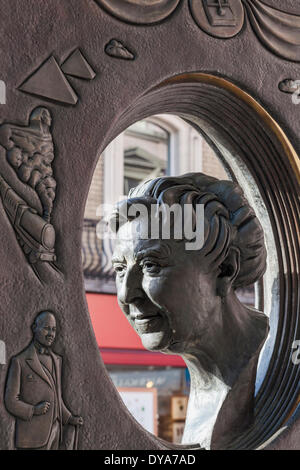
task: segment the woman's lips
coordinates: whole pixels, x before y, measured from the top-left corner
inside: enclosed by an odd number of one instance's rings
[[[140,322],[144,323],[145,321],[149,321],[155,318],[160,317],[161,317],[161,314],[158,312],[154,312],[156,313],[140,313],[134,314],[134,313],[131,315],[133,320],[136,322],[140,323]]]
[[[155,316],[139,318],[137,318],[134,320],[137,325],[142,325],[147,323],[159,317],[157,316],[159,315],[155,315]]]
[[[152,314],[151,315],[147,314],[143,315],[138,315],[132,318],[133,322],[134,320],[135,327],[139,329],[139,331],[143,330],[143,332],[146,332],[153,329],[154,327],[154,330],[156,326],[159,321],[162,320],[162,316],[160,313]]]

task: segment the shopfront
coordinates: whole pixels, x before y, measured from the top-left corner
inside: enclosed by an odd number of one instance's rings
[[[87,300],[93,326],[101,355],[111,378],[113,382],[131,413],[139,423],[149,431],[158,436],[171,442],[180,443],[184,427],[189,389],[189,375],[184,362],[179,356],[166,355],[158,352],[150,352],[145,350],[138,336],[131,327],[118,305],[116,295],[87,293]]]

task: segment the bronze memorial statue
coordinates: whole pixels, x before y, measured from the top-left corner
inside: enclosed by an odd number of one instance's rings
[[[235,292],[236,288],[252,284],[262,277],[266,268],[266,251],[262,227],[238,184],[197,173],[176,177],[162,177],[146,182],[131,190],[128,199],[118,204],[110,220],[111,225],[117,234],[113,260],[115,270],[119,304],[130,323],[141,338],[145,348],[170,354],[180,354],[185,361],[191,375],[191,388],[183,443],[199,443],[203,448],[223,449],[252,424],[254,415],[254,390],[258,357],[269,331],[268,320],[265,314],[253,308],[246,307],[239,301]],[[187,250],[184,237],[180,241],[174,237],[159,237],[144,236],[149,230],[149,214],[141,217],[141,210],[130,213],[130,208],[153,207],[162,212],[161,225],[163,221],[164,206],[180,205],[184,209],[185,205],[191,205],[194,216],[198,205],[204,205],[204,237],[201,249]],[[173,226],[177,221],[173,217]]]
[[[8,374],[5,395],[5,404],[7,409],[16,419],[15,444],[17,449],[57,450],[62,442],[63,432],[63,425],[81,426],[83,422],[82,417],[73,416],[64,403],[62,396],[61,374],[62,370],[62,358],[51,350],[56,334],[56,320],[53,312],[45,311],[38,314],[33,325],[33,340],[30,345],[19,354],[12,358]]]

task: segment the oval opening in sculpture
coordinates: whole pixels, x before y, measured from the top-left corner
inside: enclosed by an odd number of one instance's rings
[[[188,121],[211,142],[231,169],[237,181],[242,187],[249,201],[256,211],[265,233],[269,264],[259,296],[266,313],[270,314],[270,335],[260,359],[257,377],[257,392],[255,402],[256,419],[253,425],[225,447],[234,449],[249,448],[257,448],[277,432],[293,411],[297,400],[299,383],[299,369],[291,360],[291,349],[294,341],[297,337],[297,314],[296,307],[298,295],[296,262],[297,180],[298,171],[295,152],[281,129],[265,110],[246,93],[225,79],[206,74],[191,74],[173,78],[144,94],[124,112],[107,137],[106,144],[112,140],[134,122],[163,112],[177,115]]]

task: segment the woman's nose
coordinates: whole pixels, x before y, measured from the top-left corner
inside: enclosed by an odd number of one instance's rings
[[[142,286],[142,277],[140,273],[139,273],[137,269],[129,269],[126,273],[123,279],[119,284],[118,289],[118,297],[120,302],[125,305],[131,304],[135,304],[141,301],[145,296]]]

